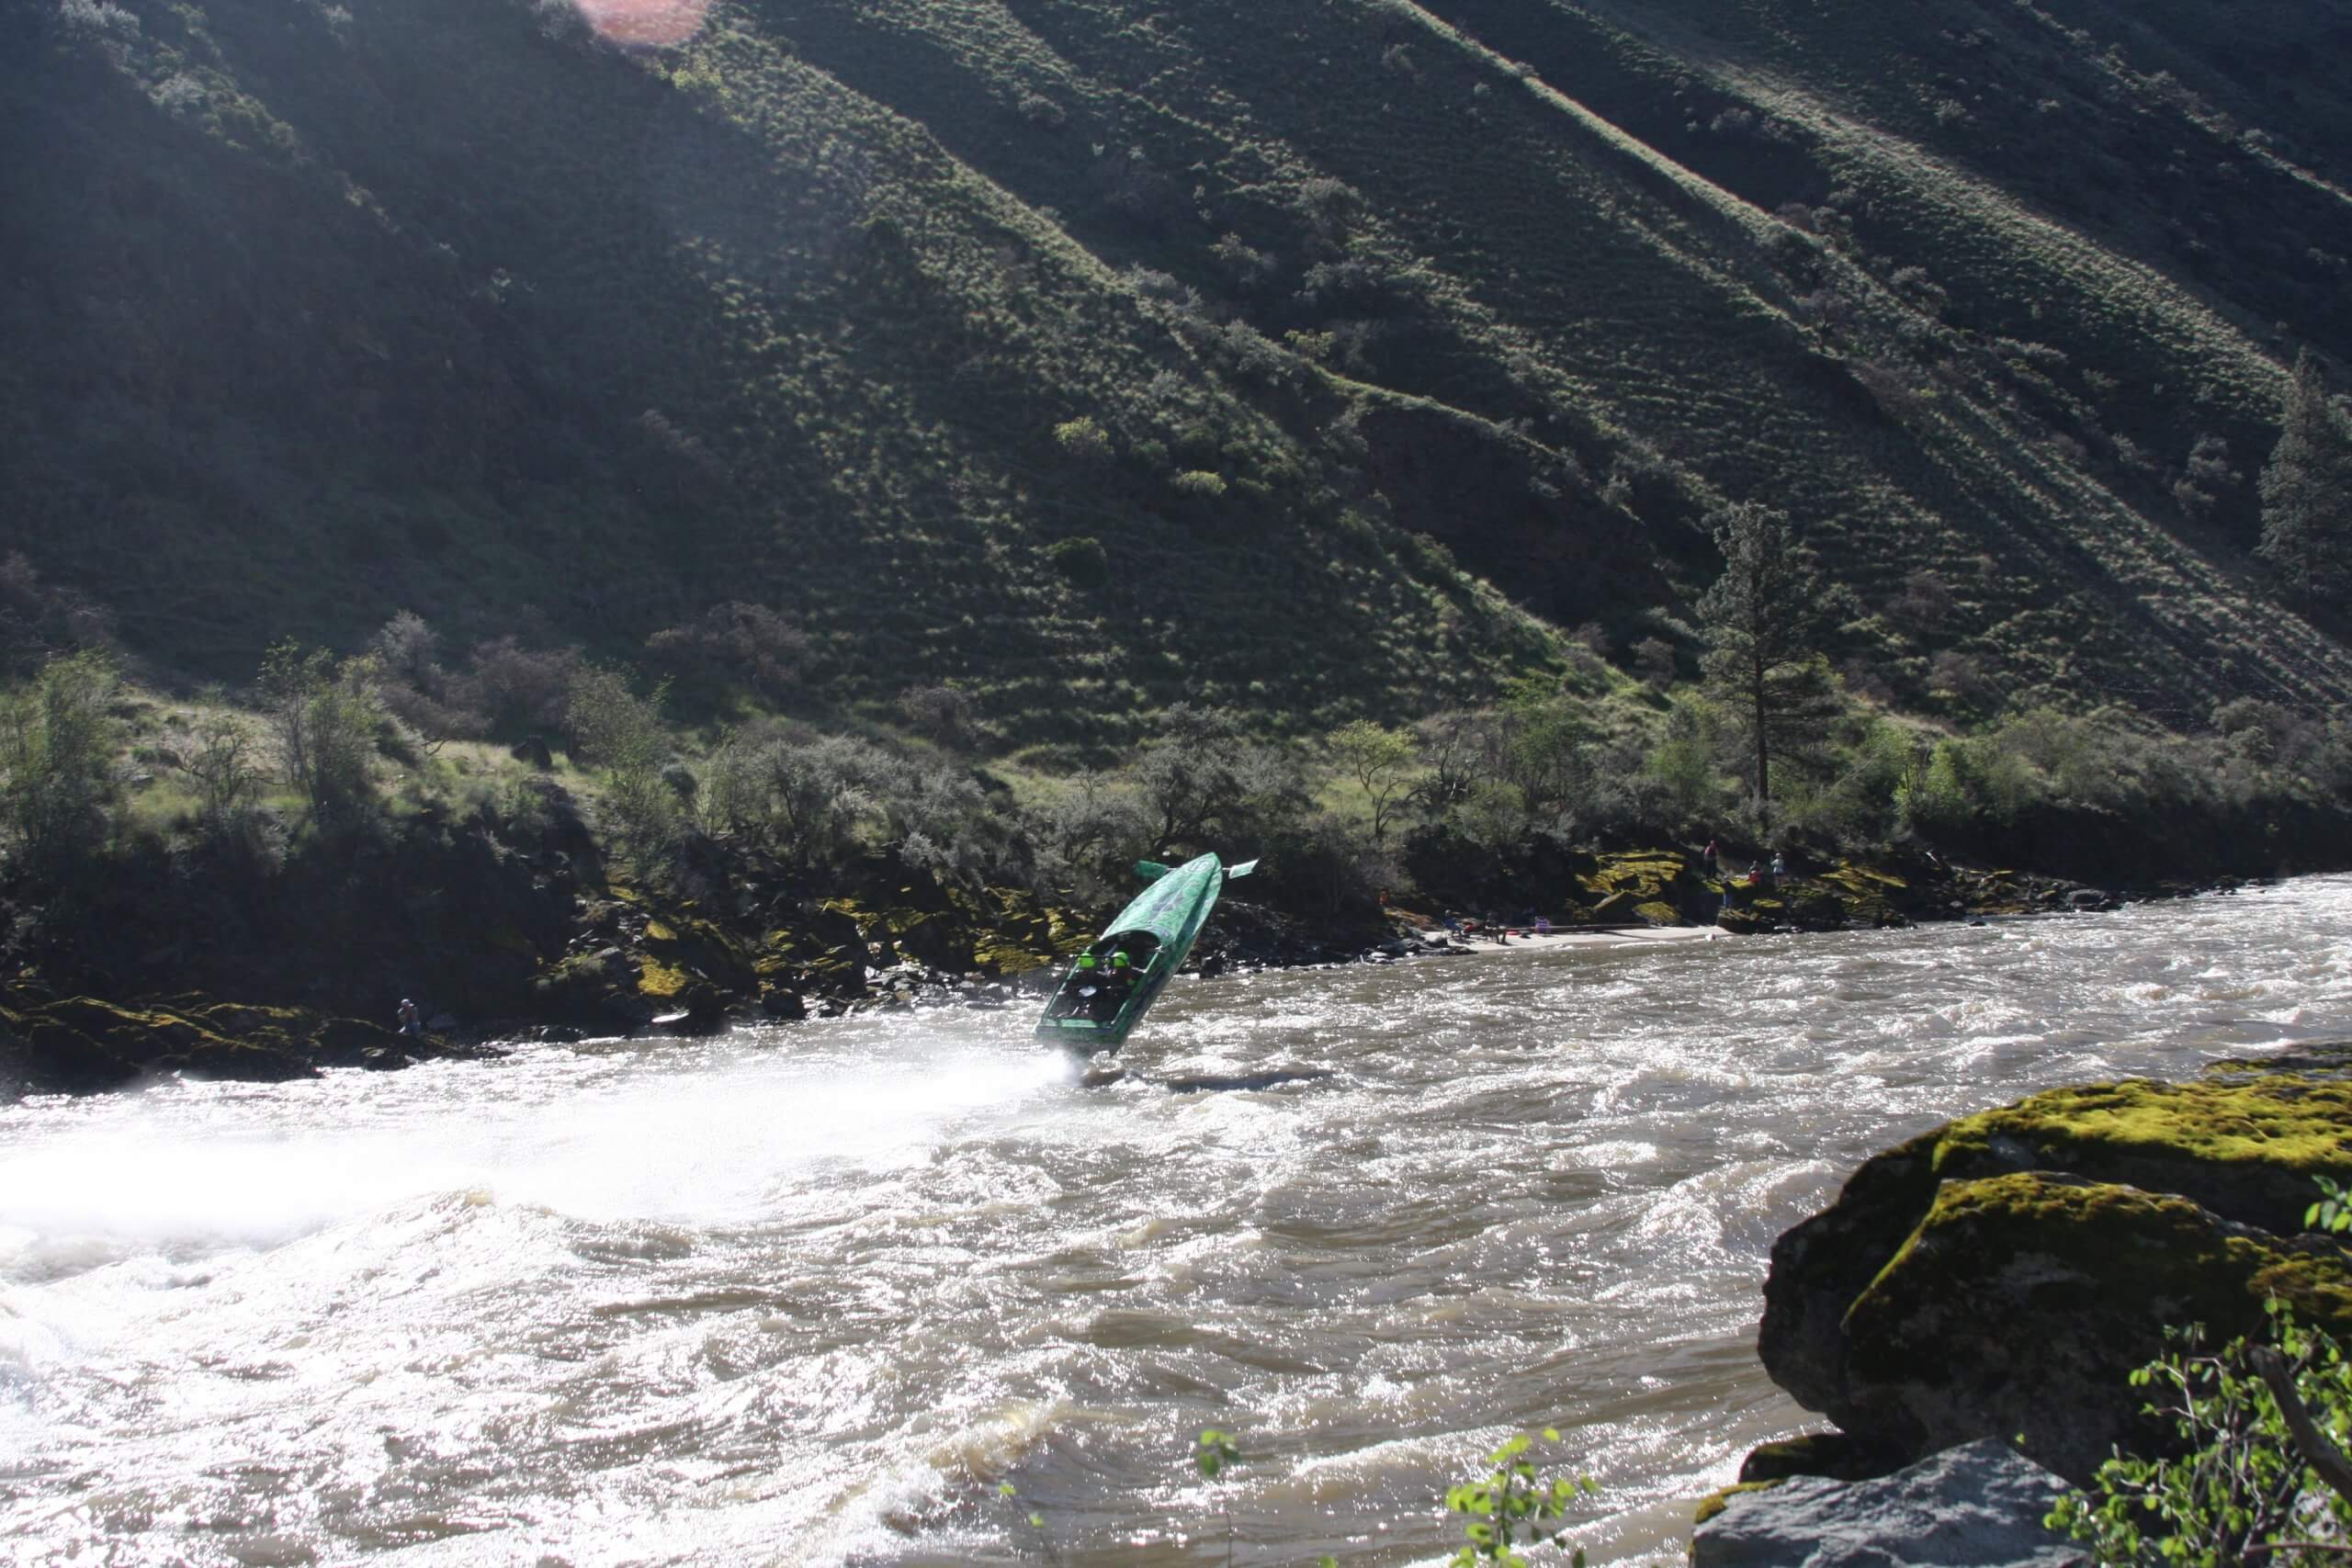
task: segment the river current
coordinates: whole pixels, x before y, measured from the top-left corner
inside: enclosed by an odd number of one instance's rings
[[[2073,1080],[2188,1074],[2212,1058],[2352,1035],[2352,879],[2326,877],[2230,896],[1980,926],[1520,953],[1178,983],[1120,1057],[1128,1080],[1088,1090],[1028,1040],[1028,1011],[884,1014],[679,1043],[527,1046],[509,1059],[283,1085],[160,1083],[141,1093],[0,1108],[0,1562],[21,1563],[966,1564],[1435,1563],[1463,1539],[1439,1500],[1512,1430],[1557,1426],[1556,1467],[1600,1483],[1568,1534],[1601,1562],[1677,1560],[1692,1498],[1730,1480],[1747,1448],[1807,1424],[1752,1353],[1769,1247],[1871,1154],[1950,1116]],[[1211,1483],[1189,1461],[1202,1427],[1232,1431],[1245,1461]]]

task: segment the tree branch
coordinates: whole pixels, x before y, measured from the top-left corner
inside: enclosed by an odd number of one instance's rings
[[[2253,1351],[2250,1362],[2271,1393],[2302,1458],[2330,1488],[2347,1501],[2352,1501],[2352,1463],[2316,1426],[2303,1404],[2285,1359],[2276,1351],[2267,1348]]]

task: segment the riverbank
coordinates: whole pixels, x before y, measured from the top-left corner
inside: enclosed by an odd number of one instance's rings
[[[648,1034],[706,1035],[738,1021],[786,1021],[879,1010],[1028,1005],[1117,906],[1083,907],[1036,890],[950,883],[877,855],[821,883],[745,848],[702,840],[659,881],[624,877],[555,791],[531,839],[514,844],[482,822],[418,818],[392,837],[274,868],[160,854],[126,857],[113,876],[50,907],[19,909],[0,986],[0,1095],[113,1089],[164,1073],[270,1080],[352,1065],[390,1069],[421,1059],[494,1054],[503,1043]],[[1721,881],[1686,847],[1631,847],[1561,854],[1547,886],[1549,934],[1486,919],[1449,931],[1444,904],[1346,907],[1308,912],[1228,896],[1194,953],[1207,974],[1386,961],[1423,954],[1670,942],[1786,931],[1821,931],[2113,907],[2123,895],[2030,872],[1957,865],[1917,851],[1804,865],[1777,879]],[[426,1032],[394,1032],[402,1002],[414,1001]]]

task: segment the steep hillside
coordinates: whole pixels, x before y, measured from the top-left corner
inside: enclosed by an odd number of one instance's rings
[[[355,643],[398,609],[417,608],[462,640],[520,628],[622,651],[726,600],[775,606],[811,634],[810,692],[846,704],[952,677],[1014,739],[1123,732],[1175,699],[1240,703],[1293,724],[1468,700],[1559,660],[1555,624],[1671,638],[1714,567],[1697,522],[1719,500],[1761,498],[1797,513],[1860,606],[1838,652],[1862,679],[1913,705],[2113,695],[2177,722],[2237,692],[2312,705],[2352,696],[2346,647],[2267,600],[2250,566],[2253,491],[2293,349],[2352,350],[2345,90],[2325,73],[2346,8],[1829,0],[1339,0],[1280,7],[1241,0],[741,0],[673,50],[616,49],[567,12],[496,0],[46,2],[0,17],[0,134],[42,155],[0,163],[0,543],[116,608],[127,640],[169,667],[237,677],[280,634]]]

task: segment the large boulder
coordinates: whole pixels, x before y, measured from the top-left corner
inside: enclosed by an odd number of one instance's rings
[[[2080,1552],[2041,1522],[2067,1487],[2062,1480],[1994,1439],[1943,1451],[1884,1479],[1849,1483],[1810,1476],[1731,1495],[1722,1509],[1695,1527],[1689,1554],[1694,1568],[2064,1568],[2083,1561]]]
[[[1786,1233],[1774,1247],[1758,1349],[1769,1371],[1793,1397],[1860,1437],[1916,1456],[1972,1438],[2024,1434],[2037,1460],[2084,1483],[2114,1442],[2153,1446],[2165,1437],[2143,1423],[2127,1373],[2162,1351],[2165,1326],[2202,1321],[2218,1338],[2253,1330],[2274,1292],[2321,1324],[2352,1330],[2352,1269],[2334,1244],[2296,1235],[2317,1174],[2352,1175],[2352,1088],[2331,1077],[2263,1073],[2177,1084],[2132,1082],[2054,1091],[1951,1123],[1865,1163],[1830,1209]]]

